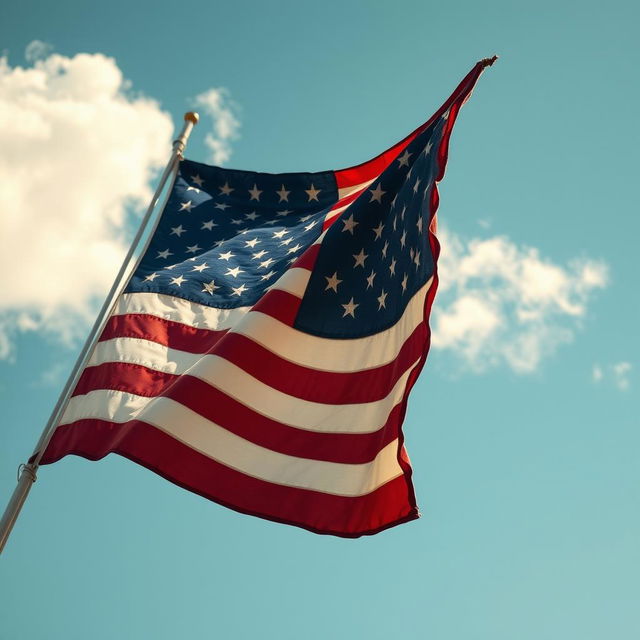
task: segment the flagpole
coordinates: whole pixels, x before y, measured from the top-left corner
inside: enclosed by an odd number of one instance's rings
[[[194,125],[198,123],[199,117],[196,112],[187,112],[184,116],[184,125],[178,137],[174,140],[171,155],[129,250],[71,372],[29,461],[20,465],[18,481],[0,522],[0,554],[3,549],[33,484],[37,478],[37,471],[42,457],[59,421],[65,410],[72,392],[91,355],[94,347],[106,324],[116,302],[127,282],[128,275],[133,272],[144,254],[159,220],[159,215],[155,219],[141,251],[135,255],[160,197],[169,179],[173,182],[177,173],[179,163]]]

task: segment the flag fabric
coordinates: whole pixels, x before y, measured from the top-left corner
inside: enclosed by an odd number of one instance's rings
[[[428,320],[437,285],[438,242],[433,232],[438,201],[437,183],[444,175],[449,138],[459,110],[486,64],[478,63],[434,116],[399,143],[367,163],[339,171],[275,174],[219,168],[183,159],[166,204],[145,253],[115,307],[41,460],[45,465],[72,453],[94,461],[115,452],[194,492],[237,511],[302,527],[315,532],[350,537],[371,534],[419,516],[402,429],[408,396],[425,361],[430,339]]]

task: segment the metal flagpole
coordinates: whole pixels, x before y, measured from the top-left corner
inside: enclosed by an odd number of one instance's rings
[[[159,221],[159,215],[154,221],[141,251],[135,256],[136,251],[146,230],[158,201],[169,179],[173,182],[177,173],[178,165],[193,127],[199,120],[198,113],[189,112],[184,115],[184,125],[179,135],[173,142],[172,153],[134,239],[85,343],[28,463],[20,465],[18,483],[0,521],[0,554],[3,549],[32,486],[36,479],[37,470],[41,459],[60,419],[65,410],[72,392],[91,355],[94,346],[102,332],[117,300],[126,285],[129,274],[133,272],[144,254]]]

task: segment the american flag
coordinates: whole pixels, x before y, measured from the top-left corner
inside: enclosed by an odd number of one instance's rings
[[[95,460],[116,452],[188,489],[235,510],[329,534],[351,537],[374,533],[418,516],[402,428],[408,395],[426,359],[430,337],[428,319],[437,284],[438,243],[433,232],[438,201],[437,182],[443,177],[450,133],[459,110],[486,64],[479,62],[430,121],[372,161],[344,170],[308,173],[270,174],[221,168],[183,160],[151,241],[118,301],[80,379],[42,459],[44,465],[71,453]]]

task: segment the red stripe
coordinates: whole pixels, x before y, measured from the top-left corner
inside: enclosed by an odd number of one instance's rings
[[[312,244],[296,261],[291,267],[298,268],[304,268],[312,271],[320,249],[321,244]]]
[[[127,314],[110,317],[100,338],[101,341],[124,337],[144,339],[165,345],[170,345],[175,349],[191,353],[204,353],[210,350],[228,330],[216,331],[196,328],[189,325],[175,322],[147,314]]]
[[[301,303],[301,298],[282,290],[274,289],[267,292],[253,307],[252,311],[263,313],[289,326],[293,325]]]
[[[405,475],[392,480],[368,495],[353,498],[336,496],[303,489],[285,487],[250,477],[214,461],[149,425],[136,421],[120,425],[98,420],[87,420],[71,425],[65,425],[57,429],[41,463],[46,464],[52,463],[69,454],[79,455],[95,461],[113,451],[148,468],[176,484],[216,502],[240,512],[301,527],[317,533],[351,537],[372,534],[389,527],[417,518],[418,512],[410,498],[412,494],[410,478]]]
[[[479,62],[458,85],[452,94],[431,118],[389,149],[370,160],[355,166],[344,169],[334,171],[337,185],[339,189],[357,185],[377,178],[397,157],[413,139],[429,126],[450,107],[455,104],[457,108],[463,104],[486,65],[484,62]]]

